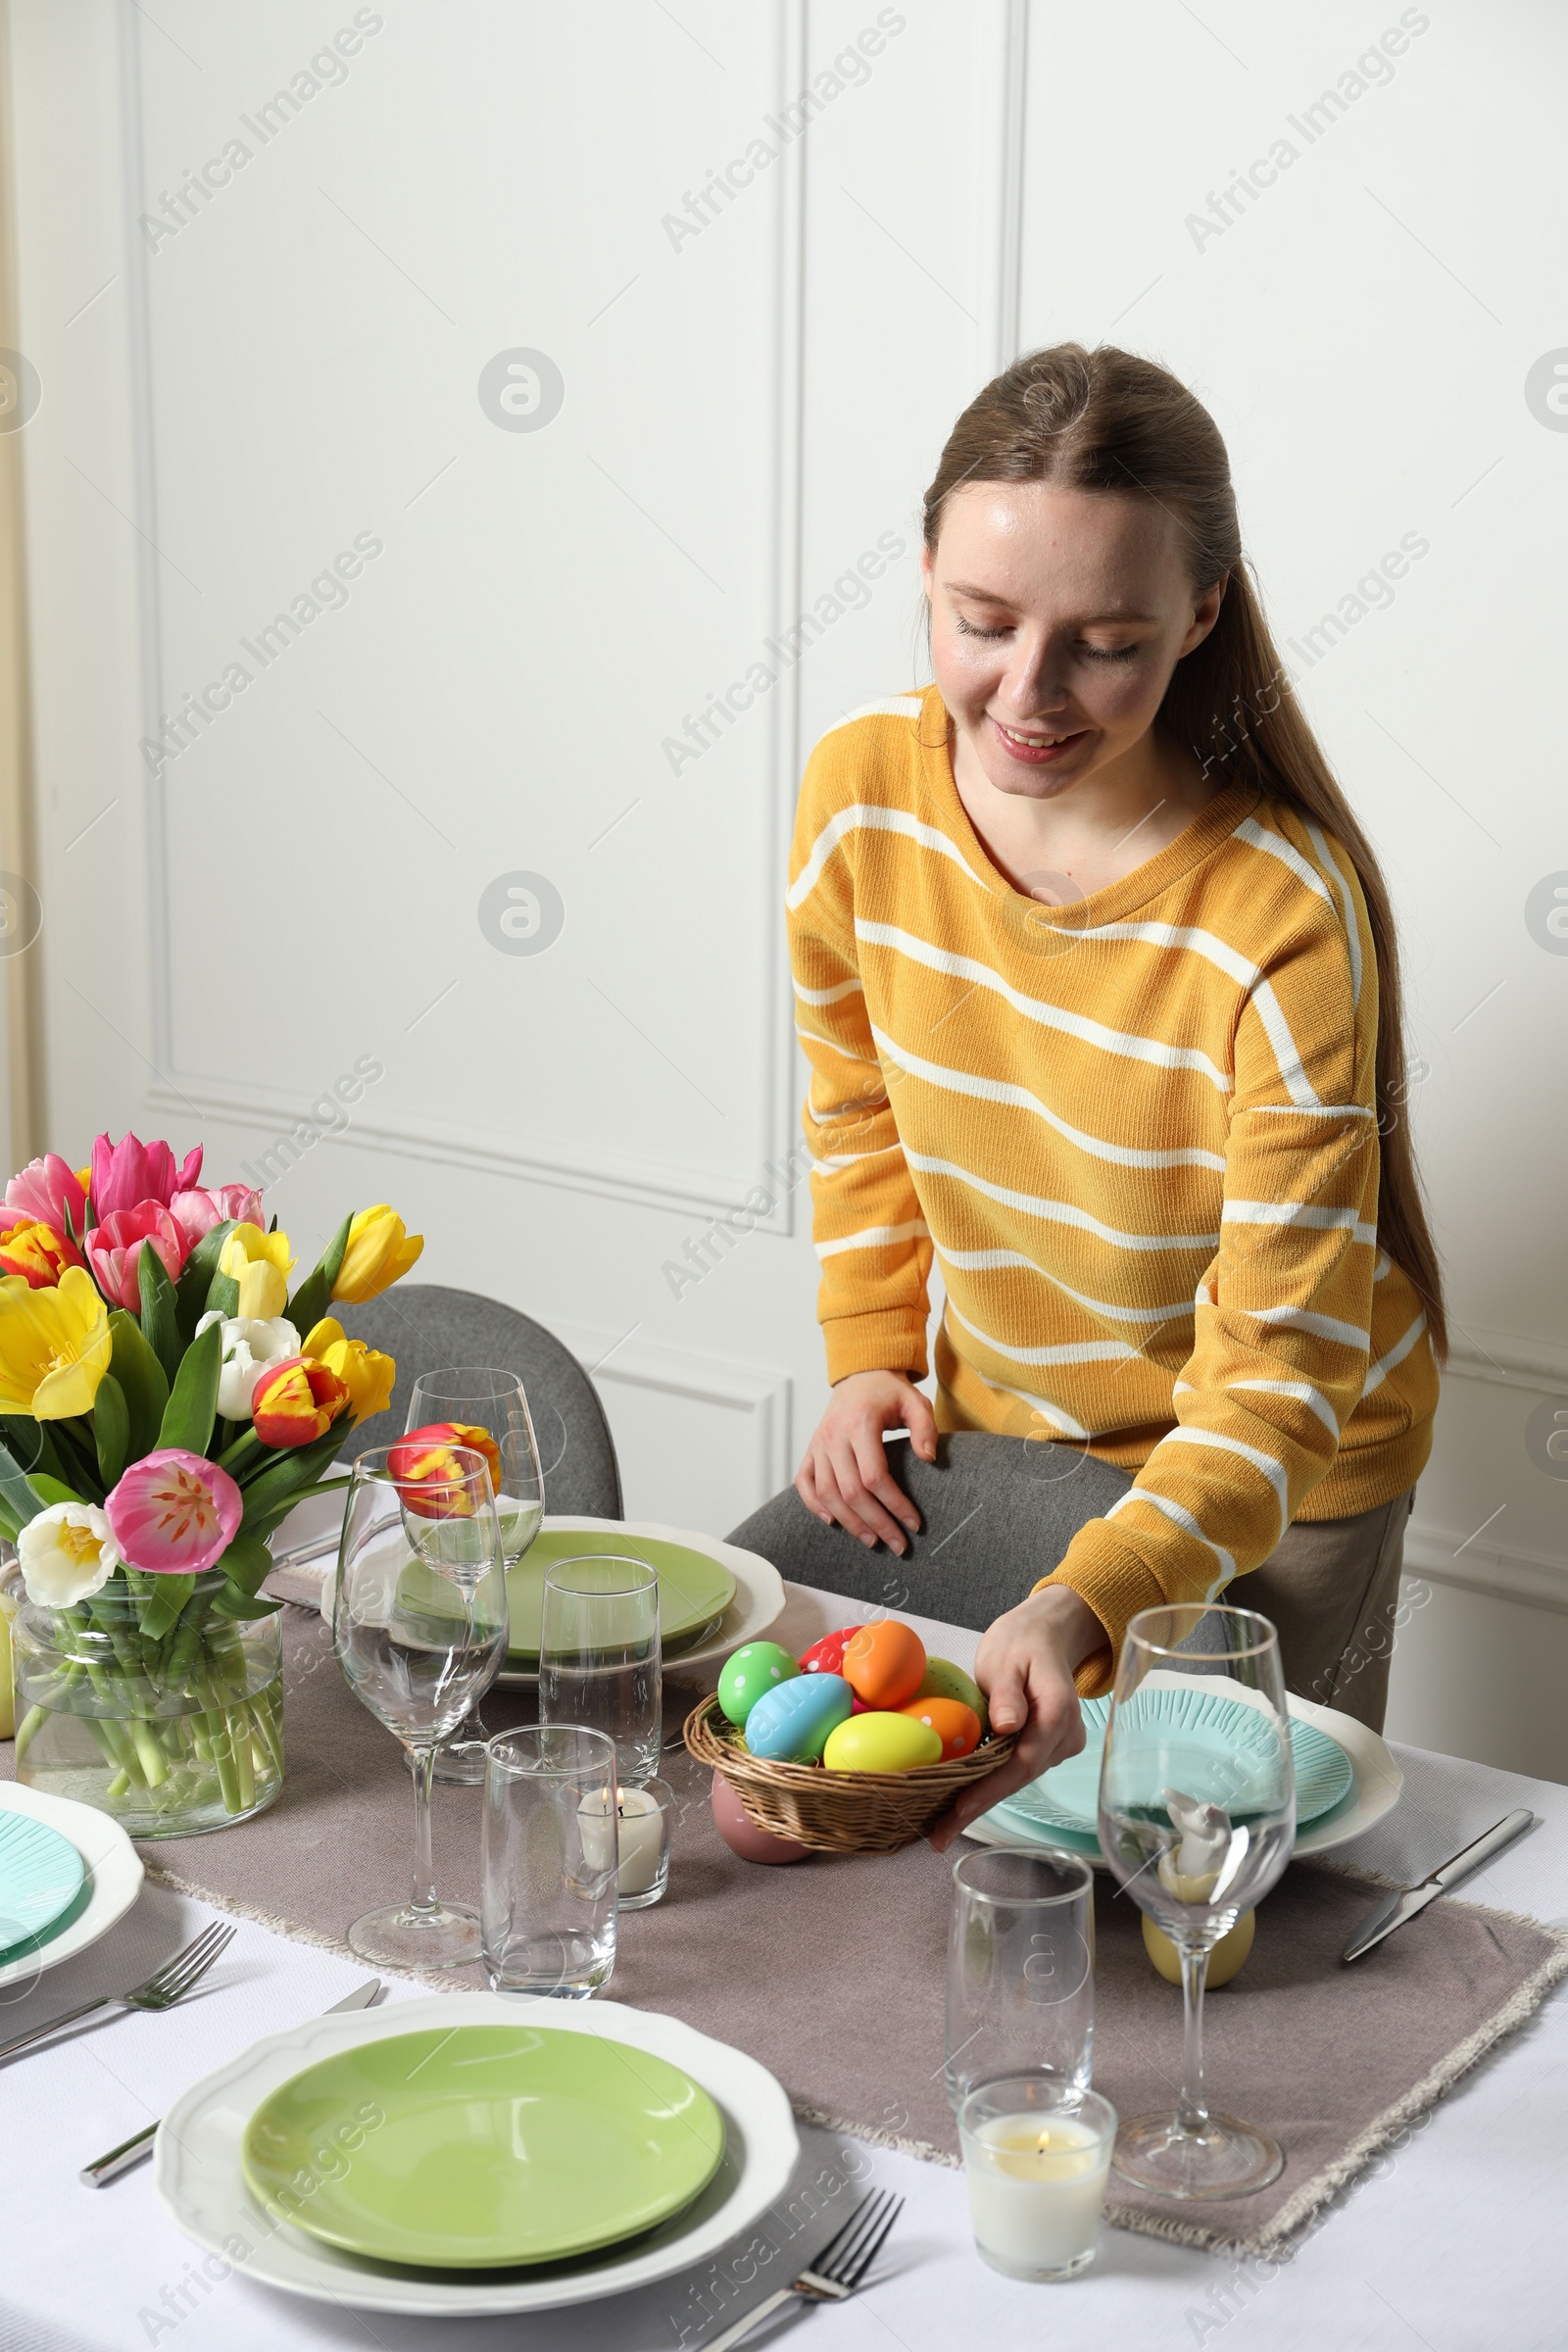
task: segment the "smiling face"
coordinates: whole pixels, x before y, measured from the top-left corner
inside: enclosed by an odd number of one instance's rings
[[[947,498],[935,555],[921,551],[930,607],[933,673],[956,731],[956,762],[974,767],[1001,793],[1052,799],[1093,775],[1148,758],[1150,733],[1177,661],[1205,638],[1219,611],[1224,582],[1200,594],[1183,561],[1183,532],[1172,514],[1139,494],[1079,490],[1034,481],[969,484]]]

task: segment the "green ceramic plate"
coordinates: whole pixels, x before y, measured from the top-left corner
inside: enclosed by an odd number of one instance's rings
[[[724,2151],[724,2123],[711,2098],[675,2066],[603,2036],[547,2029],[470,2026],[369,2040],[303,2071],[272,2092],[252,2115],[242,2144],[242,2171],[252,2193],[317,2240],[369,2260],[442,2269],[502,2268],[573,2258],[646,2231],[691,2203],[716,2172]]]
[[[70,1909],[83,1886],[84,1866],[80,1854],[65,1837],[30,1815],[8,1810],[0,1814],[0,1946],[24,1945],[46,1936]]]
[[[507,1571],[511,1629],[508,1664],[511,1669],[537,1670],[545,1572],[553,1563],[565,1558],[608,1553],[639,1560],[654,1568],[659,1576],[662,1641],[673,1651],[685,1636],[694,1636],[728,1607],[737,1588],[733,1575],[710,1556],[689,1546],[660,1539],[633,1536],[608,1521],[602,1529],[576,1530],[544,1529],[522,1559]]]

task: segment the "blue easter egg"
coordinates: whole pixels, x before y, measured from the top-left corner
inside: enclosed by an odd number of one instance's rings
[[[818,1761],[829,1735],[853,1713],[854,1693],[845,1677],[823,1673],[801,1677],[777,1687],[759,1697],[749,1713],[746,1726],[746,1741],[752,1755],[779,1762],[805,1763]]]

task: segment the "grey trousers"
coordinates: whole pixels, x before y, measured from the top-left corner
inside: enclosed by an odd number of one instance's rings
[[[1011,1607],[1059,1563],[1079,1527],[1105,1512],[1133,1483],[1130,1475],[1073,1448],[982,1432],[940,1436],[935,1463],[926,1463],[902,1440],[887,1446],[890,1467],[920,1512],[922,1524],[903,1558],[819,1522],[790,1487],[733,1530],[728,1541],[767,1557],[789,1580],[845,1594],[894,1614],[902,1609],[978,1630]],[[1347,1712],[1380,1731],[1385,1715],[1405,1525],[1414,1495],[1408,1494],[1354,1518],[1294,1523],[1264,1564],[1236,1582],[1225,1596],[1268,1616],[1279,1631],[1287,1687],[1298,1694]]]

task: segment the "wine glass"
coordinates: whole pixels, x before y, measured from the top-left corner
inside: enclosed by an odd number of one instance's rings
[[[1105,1735],[1099,1799],[1100,1843],[1114,1875],[1177,1946],[1182,1968],[1185,2027],[1183,2083],[1177,2110],[1134,2119],[1121,2127],[1113,2162],[1118,2176],[1155,2193],[1182,2199],[1228,2197],[1258,2189],[1280,2174],[1284,2154],[1268,2134],[1206,2107],[1201,2036],[1203,1991],[1210,1950],[1282,1876],[1295,1837],[1295,1788],[1288,1711],[1276,1630],[1266,1618],[1249,1610],[1193,1603],[1144,1610],[1133,1617],[1124,1640]]]
[[[348,1930],[351,1948],[366,1961],[395,1967],[455,1965],[480,1956],[479,1917],[471,1907],[441,1901],[434,1889],[429,1807],[434,1754],[493,1680],[506,1655],[509,1626],[502,1540],[488,1463],[473,1447],[446,1446],[438,1471],[411,1470],[405,1446],[369,1451],[352,1463],[334,1594],[332,1634],[335,1654],[356,1697],[404,1743],[413,1761],[416,1798],[415,1877],[411,1900],[368,1913]]]
[[[500,1368],[447,1368],[418,1376],[412,1390],[405,1429],[411,1432],[441,1424],[473,1433],[470,1441],[488,1454],[483,1439],[492,1441],[496,1457],[491,1461],[506,1567],[514,1567],[539,1534],[544,1514],[544,1484],[531,1417],[522,1382],[515,1374]],[[452,1783],[480,1783],[485,1776],[481,1742],[490,1735],[475,1709],[451,1742],[438,1749],[434,1777]]]

